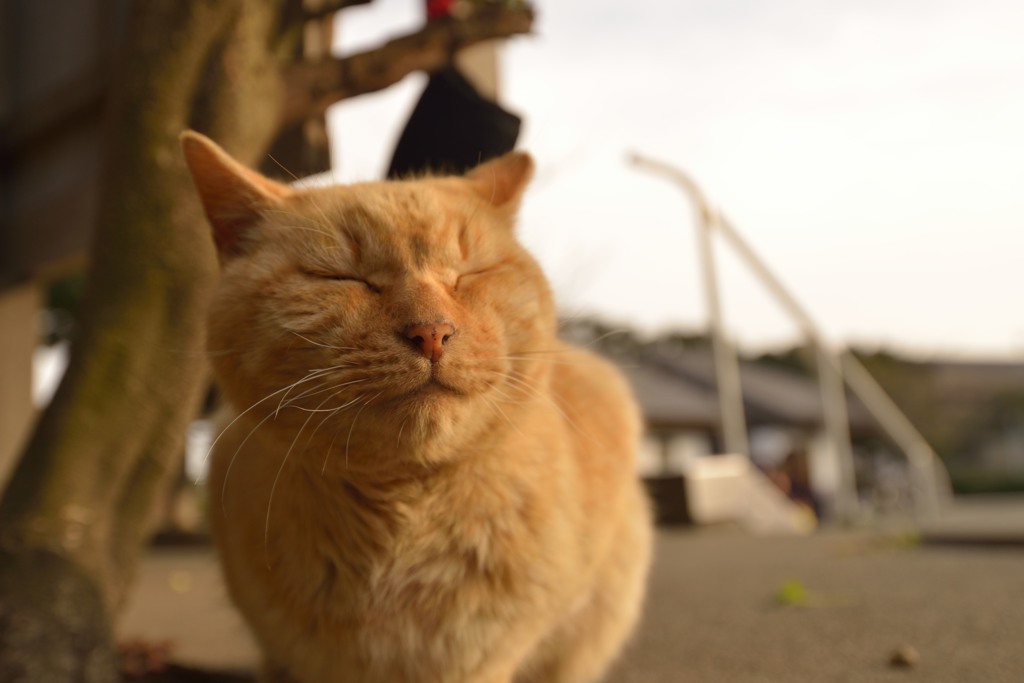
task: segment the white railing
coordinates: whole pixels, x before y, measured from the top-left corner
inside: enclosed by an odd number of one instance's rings
[[[935,518],[952,494],[948,472],[926,440],[853,354],[844,348],[829,344],[812,318],[726,218],[711,205],[695,181],[680,168],[635,155],[630,160],[636,167],[665,177],[683,189],[694,204],[710,329],[713,345],[724,441],[727,451],[749,455],[736,352],[723,327],[712,239],[715,232],[727,241],[769,292],[795,321],[816,352],[826,434],[839,458],[842,480],[836,504],[838,517],[850,519],[856,515],[859,508],[844,386],[848,386],[906,457],[912,472],[912,495],[918,517]]]

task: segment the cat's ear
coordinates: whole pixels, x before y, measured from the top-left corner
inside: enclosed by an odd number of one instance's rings
[[[240,253],[244,234],[259,220],[262,210],[270,207],[292,192],[289,188],[243,166],[207,137],[193,131],[185,131],[180,137],[184,157],[201,200],[206,215],[213,229],[213,236],[222,259]]]
[[[533,174],[534,164],[532,157],[525,152],[510,152],[502,156],[484,163],[469,171],[464,177],[471,182],[475,193],[495,207],[514,212],[518,207],[523,193]]]

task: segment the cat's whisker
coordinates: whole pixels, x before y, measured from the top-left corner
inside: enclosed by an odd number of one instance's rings
[[[359,349],[356,347],[344,347],[336,346],[315,341],[308,338],[297,332],[293,331],[291,333],[312,345],[324,348],[336,350],[345,350],[354,351]]]
[[[310,414],[303,426],[303,429],[312,417],[312,413],[321,412],[329,413],[323,417],[307,438],[306,443],[307,449],[315,435],[328,419],[340,412],[345,408],[355,402],[355,399],[339,407],[321,410],[319,408],[343,391],[339,389],[325,398],[318,404],[316,409],[309,410]]]
[[[341,215],[338,220],[332,221],[325,210],[323,206],[318,200],[316,192],[309,192],[304,195],[313,207],[320,215],[323,221],[322,225],[316,221],[312,221],[314,226],[316,226],[315,232],[337,240],[339,239],[339,231],[336,226],[339,223],[345,223]],[[352,252],[352,246],[344,241],[330,247],[320,244],[316,245],[321,249],[330,250],[344,250]],[[298,226],[285,226],[288,227],[300,227]],[[287,169],[282,169],[286,171],[290,173]],[[347,226],[342,225],[343,228]]]
[[[323,416],[313,433],[307,441],[307,448],[312,442],[312,438],[315,434],[318,431],[323,427],[326,422],[336,415],[344,410],[345,406],[343,406],[335,409],[331,412]],[[328,449],[325,459],[320,472],[321,476],[325,474],[327,460],[331,449]],[[332,439],[332,445],[334,440]]]
[[[591,437],[583,430],[579,426],[552,397],[546,393],[539,390],[524,379],[513,376],[518,373],[511,371],[505,374],[505,379],[508,380],[510,388],[519,388],[523,391],[529,391],[532,395],[545,401],[559,412],[561,416],[565,419],[566,423],[573,427],[578,434],[587,438]]]
[[[305,231],[312,232],[321,236],[336,237],[329,232],[319,227],[313,227],[301,225],[279,225],[279,227],[290,230]],[[339,245],[329,248],[338,249],[343,248]],[[327,248],[321,245],[321,248]],[[315,223],[314,223],[314,225],[320,225]]]
[[[297,211],[289,210],[282,207],[266,207],[262,211],[267,214],[273,214],[289,218],[298,219],[306,222],[306,223],[318,226],[320,225],[317,221],[310,218],[306,215]],[[316,203],[313,199],[311,202],[316,208]],[[293,227],[286,225],[282,227]],[[324,234],[329,234],[325,232]]]
[[[298,401],[330,390],[337,385],[327,385],[330,380],[329,373],[338,368],[332,368],[327,372],[318,376],[315,383],[301,392],[282,401],[277,410],[287,407],[291,407]]]
[[[264,545],[265,557],[268,569],[270,568],[269,548],[269,528],[273,498],[280,478],[286,464],[299,439],[316,412],[325,412],[336,414],[354,403],[356,399],[338,408],[323,410],[319,409],[332,398],[342,392],[342,388],[338,390],[321,401],[315,409],[311,409],[306,419],[300,427],[288,449],[275,475],[271,488],[268,501],[265,522]],[[307,438],[307,444],[311,441],[315,434],[331,415],[326,415]],[[361,380],[350,382],[330,388],[343,387]],[[226,486],[227,474],[224,481]],[[265,419],[257,427],[264,423]]]
[[[323,416],[317,425],[306,440],[306,449],[310,446],[315,435],[329,418],[331,417],[331,413],[336,413],[340,411],[340,408],[327,409],[328,414]],[[317,406],[318,408],[335,396],[340,392],[328,396]]]
[[[468,226],[472,225],[474,219],[484,205],[480,201],[473,204],[472,211],[463,223],[463,225],[459,235],[459,244],[465,255],[466,247],[465,240],[465,236]]]
[[[320,204],[316,199],[316,192],[307,192],[305,195],[313,206],[320,214],[324,221],[325,227],[328,227],[332,224],[330,220]],[[291,170],[287,168],[271,155],[267,155],[279,168],[292,177],[294,182],[300,182],[302,179],[295,175]]]
[[[357,397],[332,410],[329,414],[324,416],[314,433],[329,420],[358,403],[361,397]],[[322,476],[325,472],[329,456],[333,449],[334,444],[340,431],[338,430],[333,438],[325,456],[321,471]]]
[[[623,328],[609,331],[591,340],[584,344],[581,344],[580,347],[585,348],[590,348],[594,347],[602,341],[613,336],[621,335],[630,333],[630,330]]]
[[[297,182],[301,180],[301,179],[287,167],[278,160],[271,154],[267,152],[267,157],[279,168],[292,178],[293,181]]]
[[[282,407],[290,407],[305,412],[313,413],[334,411],[336,408],[320,408],[323,402],[315,408],[307,408],[300,406],[294,405],[294,402],[303,398],[308,398],[335,389],[337,390],[328,398],[336,396],[342,392],[343,388],[349,386],[367,381],[366,379],[359,379],[337,384],[327,386],[303,395],[296,396]]]
[[[533,358],[523,355],[512,355],[498,358],[501,360],[518,360],[538,362],[542,362],[552,364],[568,366],[580,366],[585,364],[580,362],[548,358]]]
[[[271,568],[269,553],[269,529],[273,499],[279,480],[291,453],[306,427],[309,423],[313,416],[312,412],[306,419],[300,427],[286,452],[276,473],[270,489],[265,520],[264,541],[264,551],[267,568]]]
[[[254,426],[239,444],[229,461],[228,465],[225,471],[221,489],[221,511],[223,516],[227,518],[227,507],[226,503],[227,497],[226,491],[232,469],[237,458],[243,447],[257,430],[268,420],[276,414],[272,412],[269,413]]]
[[[326,471],[326,467],[331,453],[333,452],[336,441],[341,432],[341,427],[335,430],[334,435],[326,451],[321,471],[322,476]],[[362,397],[357,397],[354,401],[358,401]],[[326,420],[331,416],[327,416]]]
[[[348,459],[352,436],[357,420],[367,406],[374,400],[384,393],[383,391],[379,392],[369,399],[362,405],[353,418],[346,441],[345,450],[345,468],[348,469]]]
[[[573,353],[573,349],[565,348],[560,349],[534,349],[517,351],[515,354],[525,356],[529,355],[550,354],[568,354]]]
[[[274,392],[255,403],[231,421],[221,432],[211,445],[204,459],[204,465],[220,438],[244,415],[268,399],[283,391],[287,391],[304,382],[318,379],[333,369],[328,369],[311,371],[310,375]],[[226,515],[226,494],[227,486],[234,463],[240,451],[257,430],[272,417],[276,418],[281,408],[280,403],[276,409],[269,413],[256,424],[239,444],[232,456],[225,471],[221,494],[222,504],[222,513]]]
[[[518,426],[505,412],[496,401],[488,397],[485,400],[485,404],[497,412],[509,425],[513,430],[522,436],[525,436]]]
[[[329,414],[325,416],[321,424],[325,422],[337,414],[352,407],[363,401],[365,393],[356,397],[335,409]],[[325,474],[330,455],[334,450],[334,446],[341,431],[340,427],[335,433],[326,451],[321,470],[321,475]],[[349,429],[348,438],[350,440],[352,430],[359,415],[369,402],[365,402],[360,408],[353,419]],[[346,442],[346,470],[348,462],[348,440]],[[375,398],[381,394],[379,393],[372,398]]]
[[[522,402],[524,398],[517,398],[504,391],[497,386],[491,386],[490,389],[501,397],[507,404],[518,404]],[[525,392],[520,391],[520,395],[525,397]]]
[[[256,402],[248,408],[240,413],[225,426],[211,444],[204,457],[202,463],[202,469],[206,470],[206,465],[214,448],[227,431],[244,416],[261,404],[282,392],[286,392],[298,384],[311,379],[315,379],[315,377],[310,376],[275,391]],[[194,483],[198,486],[200,480],[197,478]],[[265,418],[260,424],[267,419]]]
[[[287,387],[288,391],[282,396],[275,411],[275,416],[279,413],[291,389],[305,382],[320,378],[338,369],[338,366],[331,366],[331,367],[319,369],[313,369],[309,371],[306,377],[300,379]]]
[[[408,416],[406,416],[401,423],[398,431],[398,435],[396,441],[396,449],[400,448],[401,438],[406,424],[408,420]]]
[[[332,221],[327,214],[320,202],[316,198],[315,193],[310,193],[308,196],[310,201],[323,220],[323,223],[321,227],[325,228],[329,233],[335,236],[338,234],[336,228],[332,229],[332,227],[336,221]]]
[[[280,214],[292,218],[308,221],[308,225],[298,225],[280,222],[279,227],[283,229],[312,232],[335,242],[332,246],[318,242],[315,248],[326,251],[338,251],[343,250],[351,252],[352,247],[340,239],[338,230],[333,227],[337,221],[332,222],[317,201],[310,195],[309,199],[313,206],[321,215],[323,219],[323,223],[300,214],[282,209],[267,209],[266,212]]]
[[[309,411],[312,413],[321,412],[327,413],[321,420],[307,439],[306,443],[307,447],[311,444],[313,438],[323,425],[330,419],[356,403],[358,398],[349,401],[339,406],[327,409],[320,409],[320,407],[342,392],[340,390],[325,398],[317,407],[317,409]]]
[[[508,388],[518,393],[526,399],[532,400],[537,397],[537,393],[529,386],[524,384],[512,377],[507,373],[500,373],[501,376]]]
[[[324,220],[323,224],[304,215],[296,212],[283,209],[264,209],[265,213],[272,214],[277,214],[291,218],[295,218],[306,221],[314,227],[310,227],[310,225],[299,225],[279,224],[282,228],[303,228],[309,230],[313,230],[321,235],[329,237],[336,237],[336,234],[330,230],[331,221],[324,212],[318,202],[308,193],[307,198],[313,206],[321,215]]]

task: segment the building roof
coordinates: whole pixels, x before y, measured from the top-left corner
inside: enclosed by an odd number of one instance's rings
[[[719,408],[715,392],[690,382],[680,381],[648,363],[640,362],[633,363],[619,359],[617,363],[631,384],[648,424],[655,427],[665,425],[677,427],[706,428],[719,422]]]
[[[612,354],[611,358],[627,376],[632,384],[647,420],[653,426],[715,428],[720,420],[713,355],[710,348],[686,348],[673,345],[654,345],[626,353],[620,351]],[[740,378],[744,406],[748,425],[789,425],[806,429],[819,428],[825,420],[819,385],[813,379],[782,369],[751,361],[740,361]],[[875,423],[863,405],[852,396],[847,396],[847,407],[852,432],[876,431]]]

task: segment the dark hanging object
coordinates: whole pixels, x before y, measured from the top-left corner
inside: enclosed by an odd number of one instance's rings
[[[521,119],[494,102],[483,97],[467,79],[454,68],[447,68],[431,75],[428,83],[409,119],[396,147],[388,172],[388,178],[407,176],[428,171],[459,174],[487,160],[513,150],[520,131]]]

